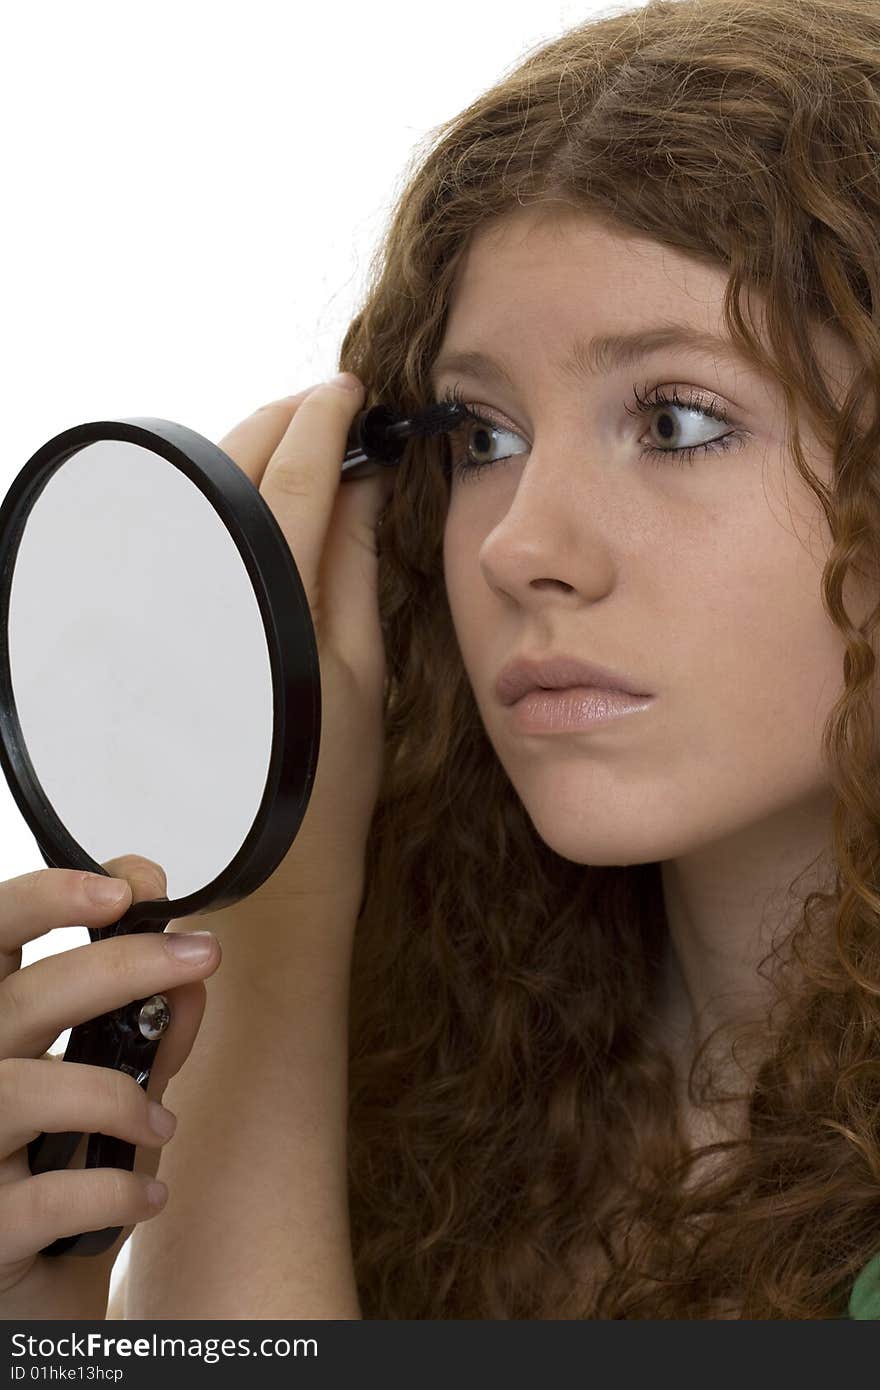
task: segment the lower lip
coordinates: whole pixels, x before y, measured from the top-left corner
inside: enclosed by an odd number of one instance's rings
[[[654,697],[581,686],[555,690],[534,689],[519,699],[511,708],[514,724],[520,732],[537,733],[560,733],[593,727],[648,708]]]

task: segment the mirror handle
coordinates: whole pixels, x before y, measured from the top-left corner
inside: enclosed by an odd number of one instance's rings
[[[110,1067],[126,1072],[146,1091],[156,1051],[172,1018],[168,999],[160,993],[122,1006],[72,1028],[63,1060]],[[27,1145],[31,1174],[68,1167],[82,1137],[82,1132],[43,1132]],[[136,1146],[117,1137],[98,1133],[89,1135],[85,1168],[112,1167],[133,1170]],[[89,1255],[102,1253],[111,1246],[121,1233],[122,1227],[109,1228],[61,1237],[39,1252],[45,1255]],[[134,930],[164,931],[169,921],[153,921],[139,923]]]

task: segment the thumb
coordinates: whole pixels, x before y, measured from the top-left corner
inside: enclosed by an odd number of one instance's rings
[[[382,465],[375,473],[340,483],[321,561],[320,578],[320,639],[345,657],[355,670],[370,669],[380,651],[384,660],[378,606],[378,566],[380,521],[394,490],[397,469]]]
[[[128,854],[102,861],[102,866],[111,876],[127,879],[132,889],[132,903],[163,897],[167,895],[167,881],[164,869],[157,862],[135,854]]]
[[[194,981],[162,992],[170,1005],[171,1020],[158,1045],[146,1091],[148,1098],[161,1103],[168,1083],[180,1070],[190,1054],[201,1024],[207,1000],[207,991],[204,981]]]

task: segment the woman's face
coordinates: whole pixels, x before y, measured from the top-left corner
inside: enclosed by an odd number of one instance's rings
[[[667,347],[628,364],[592,374],[559,368],[577,338],[641,331],[672,322],[726,339],[721,310],[727,275],[651,240],[577,213],[549,221],[524,208],[477,234],[460,269],[446,332],[432,378],[438,397],[458,382],[465,400],[489,408],[496,435],[471,422],[452,441],[458,458],[469,444],[471,461],[499,460],[468,477],[453,475],[444,546],[445,582],[461,653],[488,736],[543,841],[571,862],[618,865],[672,859],[830,794],[821,754],[822,725],[842,687],[843,641],[821,604],[820,576],[829,541],[822,511],[786,452],[783,392],[748,364],[704,348]],[[571,654],[631,676],[653,699],[645,710],[571,733],[522,733],[493,690],[500,669],[517,655]],[[507,367],[509,384],[482,372],[436,369],[443,357],[462,351],[485,353]],[[634,383],[648,400],[658,392],[722,412],[727,423],[671,405],[635,415]],[[819,477],[829,478],[831,463],[802,419],[802,448]],[[690,463],[670,449],[716,441],[734,430],[741,436],[724,453],[695,448]],[[824,338],[817,348],[828,379],[847,367]]]

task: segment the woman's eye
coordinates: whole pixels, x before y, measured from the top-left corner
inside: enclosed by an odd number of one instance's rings
[[[658,466],[692,464],[696,455],[719,453],[745,441],[748,432],[733,428],[719,436],[716,426],[730,424],[721,402],[707,403],[699,392],[692,397],[681,398],[675,389],[667,397],[659,387],[653,393],[643,394],[634,386],[635,409],[624,407],[628,414],[639,417],[659,417],[650,423],[650,430],[660,427],[660,437],[670,441],[668,448],[643,443],[640,457],[649,459]],[[457,399],[469,416],[450,437],[454,473],[464,480],[471,481],[495,464],[509,457],[528,452],[530,447],[519,434],[500,425],[480,413],[481,408]],[[699,431],[709,429],[709,433],[700,440]],[[695,429],[699,432],[696,441],[692,435]],[[688,442],[674,444],[683,438]]]
[[[517,454],[528,453],[530,446],[517,434],[480,417],[472,417],[461,426],[453,438],[453,449],[457,473],[474,474],[498,461]]]

